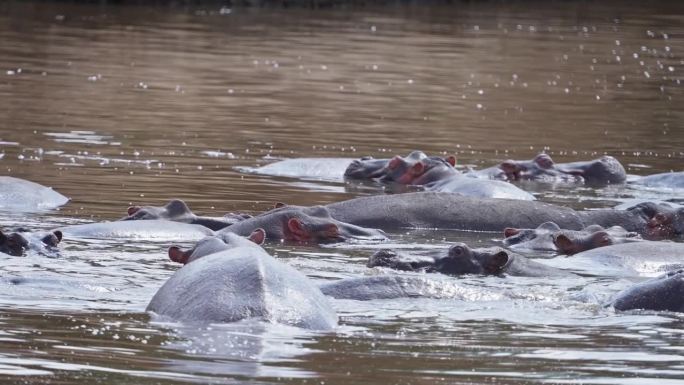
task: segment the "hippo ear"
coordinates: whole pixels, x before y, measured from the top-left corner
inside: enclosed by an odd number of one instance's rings
[[[309,234],[301,220],[294,217],[289,219],[287,223],[287,227],[289,231],[292,236],[293,240],[301,241],[309,238]]]
[[[130,206],[129,208],[128,206],[127,213],[130,217],[131,216],[133,215],[141,209],[141,207],[139,206]]]
[[[0,244],[3,243],[5,243],[7,241],[7,237],[0,229]]]
[[[57,243],[61,242],[63,237],[63,233],[59,230],[54,230],[53,233],[57,239]]]
[[[598,231],[592,234],[593,243],[598,246],[608,246],[613,244],[612,238],[610,236],[607,232],[603,231]]]
[[[423,163],[422,162],[418,162],[411,167],[411,174],[415,176],[421,175],[424,171],[425,167]]]
[[[456,163],[456,157],[452,155],[448,156],[444,159],[447,163],[448,163],[453,167],[455,167]]]
[[[403,161],[403,159],[399,156],[395,156],[388,162],[387,167],[387,168],[391,170],[396,168],[400,166]]]
[[[574,254],[572,251],[575,245],[571,239],[566,235],[562,233],[553,235],[553,243],[561,253],[568,254]]]
[[[537,155],[534,159],[534,163],[535,162],[537,166],[543,169],[550,169],[554,167],[554,162],[551,157],[547,154],[542,153],[542,154]]]
[[[180,247],[174,245],[174,246],[169,247],[168,252],[169,258],[173,261],[178,263],[185,264],[187,263],[189,257],[188,253],[185,252],[180,249]]]
[[[508,263],[509,259],[507,252],[501,250],[488,259],[483,267],[486,274],[500,274],[507,263]]]
[[[256,228],[249,236],[248,239],[258,245],[262,245],[264,242],[266,237],[266,233],[264,229],[260,228]]]
[[[287,206],[285,203],[281,202],[275,202],[274,206],[274,210],[275,209],[281,208]]]
[[[507,238],[511,237],[520,233],[521,230],[519,229],[507,227],[507,228],[504,229],[504,236]]]

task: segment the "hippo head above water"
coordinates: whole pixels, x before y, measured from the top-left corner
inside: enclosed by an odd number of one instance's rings
[[[634,212],[642,216],[646,221],[646,228],[644,232],[644,238],[651,240],[676,239],[680,239],[684,237],[684,207],[674,207],[663,203],[647,202],[643,202],[627,209],[629,211]]]
[[[329,210],[323,206],[314,206],[310,207],[292,206],[279,204],[273,209],[254,217],[235,224],[223,230],[246,236],[257,228],[263,228],[266,232],[266,239],[272,241],[283,241],[301,243],[318,243],[341,242],[349,240],[376,241],[382,241],[387,239],[386,235],[380,230],[362,227],[339,221],[332,217]]]
[[[561,164],[557,164],[556,167],[560,172],[581,177],[584,179],[585,183],[598,185],[622,183],[626,181],[626,172],[624,168],[618,160],[611,156],[606,155],[594,160]]]
[[[406,157],[396,156],[389,161],[385,170],[384,174],[380,180],[384,182],[392,182],[407,185],[424,185],[459,173],[454,168],[456,161],[455,156],[449,156],[445,158],[437,157],[428,157],[423,153],[418,151],[414,151]]]
[[[244,214],[228,214],[222,217],[208,217],[198,216],[193,213],[184,201],[177,199],[173,199],[164,206],[130,206],[127,211],[128,215],[120,220],[157,220],[161,219],[166,220],[184,223],[201,225],[216,231],[224,228],[235,223],[251,217],[250,215]]]
[[[418,258],[399,254],[391,250],[386,249],[376,252],[369,258],[368,267],[382,266],[400,270],[413,271],[423,270],[429,272],[438,272],[450,275],[481,274],[479,275],[501,275],[510,261],[509,253],[504,249],[497,247],[490,248],[472,249],[463,243],[456,243],[450,247],[446,254],[431,258]]]
[[[541,153],[531,160],[525,161],[507,160],[499,164],[498,167],[504,175],[506,180],[516,181],[519,180],[542,180],[546,178],[556,179],[564,177],[566,175],[555,169],[555,164],[551,157],[547,154]]]
[[[62,232],[58,230],[52,232],[31,234],[19,228],[17,232],[4,232],[0,231],[0,252],[14,256],[21,256],[30,249],[43,247],[52,248],[56,247],[62,239]],[[37,242],[41,244],[37,245],[32,242]]]
[[[598,225],[588,226],[581,230],[568,230],[562,229],[553,222],[545,222],[535,229],[527,229],[505,228],[504,233],[505,238],[503,241],[504,245],[516,249],[523,249],[541,251],[557,251],[562,254],[570,255],[596,248],[640,239],[637,233],[626,231],[623,227],[616,226],[606,229]]]
[[[171,246],[168,250],[168,254],[170,259],[175,262],[186,264],[208,255],[222,251],[239,247],[259,247],[264,241],[267,233],[262,229],[256,229],[246,238],[233,233],[220,233],[214,236],[207,237],[199,241],[193,248],[184,251],[178,246]]]

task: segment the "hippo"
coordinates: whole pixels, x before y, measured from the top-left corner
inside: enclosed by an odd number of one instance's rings
[[[387,239],[383,231],[342,222],[332,217],[329,210],[323,206],[306,207],[282,205],[278,204],[276,208],[251,218],[236,223],[218,232],[221,233],[229,232],[244,236],[252,234],[258,228],[265,229],[267,241],[283,241],[303,243],[314,243],[337,242],[348,240],[377,241],[383,241]]]
[[[681,211],[651,203],[643,203],[635,206],[628,210],[617,210],[609,209],[578,211],[565,207],[533,201],[466,197],[455,194],[435,192],[419,192],[378,196],[367,196],[325,205],[334,219],[356,225],[386,230],[410,228],[433,228],[499,232],[507,227],[518,228],[535,228],[545,222],[554,222],[563,229],[580,230],[589,225],[596,224],[605,227],[620,225],[630,232],[636,232],[648,239],[651,237],[660,239],[681,237],[684,232],[684,216]]]
[[[238,247],[250,247],[252,244],[261,245],[265,242],[266,234],[265,229],[257,228],[246,238],[233,233],[222,233],[204,238],[198,242],[193,248],[184,251],[178,246],[173,246],[169,247],[168,252],[169,257],[172,261],[183,264],[187,264],[205,256],[233,248]]]
[[[582,252],[566,258],[554,258],[545,261],[548,265],[577,272],[583,275],[600,276],[622,276],[626,277],[649,276],[678,268],[684,267],[684,244],[675,242],[655,241],[640,241],[642,242],[625,243],[601,247]]]
[[[239,166],[234,168],[238,171],[253,174],[306,179],[338,182],[343,180],[343,176],[345,171],[354,160],[351,158],[298,158],[281,160],[261,167],[251,167]]]
[[[616,295],[610,304],[618,311],[637,310],[644,310],[684,312],[684,269],[671,271],[658,277],[639,283],[620,292]]]
[[[397,156],[385,162],[363,158],[352,163],[344,174],[350,179],[352,174],[354,179],[372,179],[385,183],[395,183],[400,185],[419,186],[428,191],[447,192],[456,193],[468,196],[530,200],[535,200],[534,196],[510,184],[499,181],[483,180],[472,178],[468,178],[454,168],[456,161],[455,157],[451,156],[445,158],[437,157],[428,157],[425,153],[418,151],[413,151],[407,157]]]
[[[557,169],[555,163],[548,154],[542,153],[536,156],[531,160],[506,160],[492,167],[481,170],[473,170],[466,174],[472,177],[492,179],[508,181],[521,181],[519,180],[546,182],[556,182],[577,183],[582,182],[582,177],[565,173]]]
[[[524,229],[508,228],[504,229],[504,237],[503,244],[511,249],[541,251],[553,251],[569,255],[599,247],[625,242],[642,240],[636,232],[629,232],[619,226],[614,226],[606,229],[598,225],[591,225],[579,230],[563,230],[556,224],[552,222],[546,222],[534,229]]]
[[[11,232],[6,232],[0,231],[0,253],[4,253],[13,256],[23,256],[28,250],[33,250],[43,254],[52,255],[62,238],[62,232],[58,230],[50,232],[41,232],[33,233],[23,229],[17,229],[17,231]]]
[[[435,272],[457,276],[466,274],[522,276],[535,277],[558,277],[573,276],[570,273],[530,260],[523,256],[498,247],[472,249],[463,243],[456,243],[450,247],[446,253],[431,257],[416,257],[399,254],[392,250],[387,249],[379,250],[370,257],[367,266],[372,267],[380,266],[407,271],[418,271]]]
[[[684,172],[670,172],[668,173],[662,173],[641,177],[629,182],[632,185],[660,188],[679,189],[684,189]]]
[[[57,208],[67,203],[70,199],[48,187],[27,180],[6,176],[0,176],[0,210],[5,211],[27,212],[36,211],[49,210]]]
[[[224,239],[230,242],[223,250],[207,255],[202,255],[184,266],[168,279],[152,298],[146,310],[162,317],[183,322],[214,323],[224,323],[256,318],[267,322],[278,323],[314,330],[333,330],[337,324],[337,315],[322,292],[308,278],[291,267],[270,256],[267,252],[254,242],[234,242],[238,238],[231,234]]]
[[[228,214],[222,217],[208,217],[195,215],[189,208],[184,201],[177,199],[173,199],[164,206],[159,207],[155,206],[130,206],[127,211],[127,215],[120,220],[142,220],[161,219],[184,223],[202,225],[212,230],[217,231],[243,220],[252,217],[247,214]]]
[[[625,182],[627,178],[626,171],[620,162],[612,156],[605,155],[597,159],[586,161],[556,164],[556,169],[563,173],[582,177],[585,183],[591,185],[619,184]]]
[[[57,229],[62,232],[65,237],[69,238],[92,239],[142,239],[160,241],[195,241],[214,234],[215,232],[204,226],[163,220],[141,220],[139,221],[117,221],[64,226]]]

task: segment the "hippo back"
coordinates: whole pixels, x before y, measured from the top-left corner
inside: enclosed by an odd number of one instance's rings
[[[33,182],[17,178],[6,176],[0,176],[0,210],[7,211],[19,211],[23,212],[47,210],[56,208],[67,203],[69,199],[52,189]]]
[[[632,182],[634,184],[650,187],[668,188],[675,189],[684,189],[684,172],[671,172],[669,173],[664,173],[651,175],[639,178]]]
[[[216,323],[233,322],[249,318],[258,318],[269,322],[286,324],[299,327],[318,330],[329,330],[336,326],[337,316],[325,297],[304,275],[270,256],[262,249],[255,247],[238,247],[204,257],[186,265],[176,272],[158,291],[148,305],[147,310],[178,321]]]
[[[515,199],[520,200],[535,200],[534,196],[510,183],[494,180],[488,180],[468,177],[462,175],[458,175],[447,179],[432,183],[426,186],[429,191],[458,193],[465,196],[487,198]]]

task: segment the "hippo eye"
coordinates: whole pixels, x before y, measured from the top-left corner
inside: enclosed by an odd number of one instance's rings
[[[365,156],[360,159],[363,161],[375,159],[371,156]]]
[[[453,256],[460,256],[464,254],[465,252],[465,248],[462,246],[455,246],[451,248],[450,253]]]

